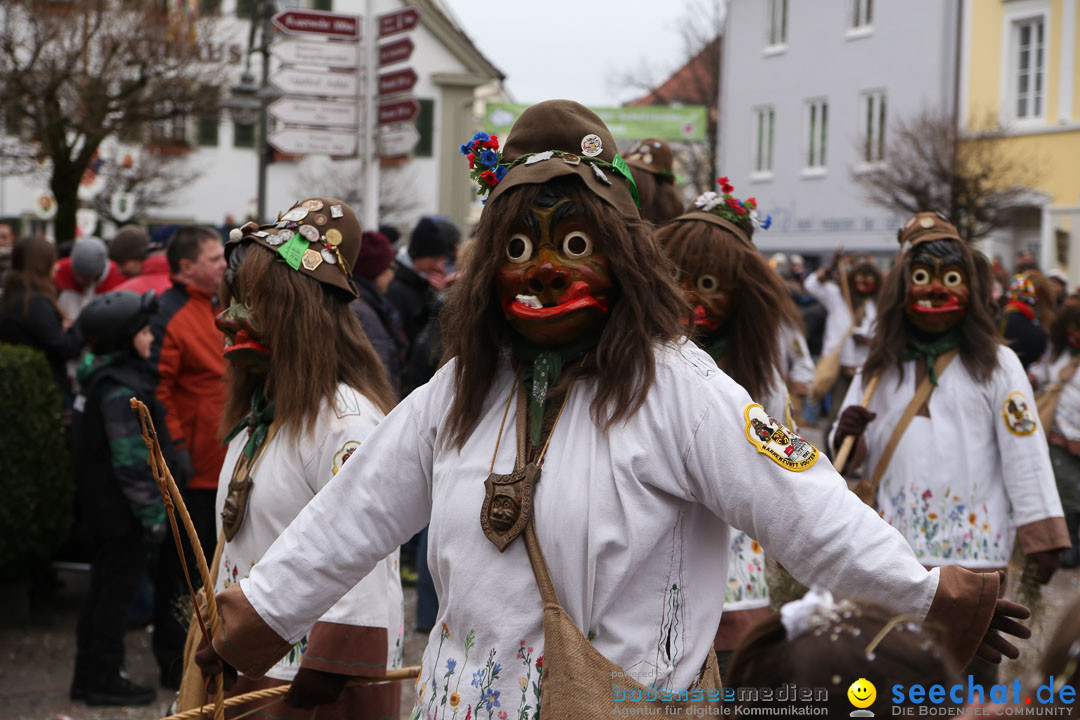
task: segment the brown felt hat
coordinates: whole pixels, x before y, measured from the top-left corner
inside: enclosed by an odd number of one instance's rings
[[[739,226],[735,223],[714,213],[691,208],[684,214],[676,218],[671,222],[703,222],[715,225],[732,235],[738,240],[751,247],[755,247],[751,239],[752,231],[748,233],[746,229]]]
[[[357,291],[352,281],[352,272],[361,244],[361,225],[354,211],[340,199],[318,197],[302,200],[280,215],[276,223],[261,226],[256,230],[253,223],[231,231],[229,240],[226,244],[226,255],[237,245],[252,241],[275,253],[292,268],[322,283],[339,289],[356,298]]]
[[[673,177],[673,154],[667,142],[658,138],[647,138],[637,143],[630,151],[625,158],[628,164],[634,167],[654,174]]]
[[[555,156],[513,166],[491,192],[489,201],[511,188],[522,184],[542,184],[557,177],[577,175],[590,191],[613,206],[624,216],[638,220],[639,214],[627,180],[615,171],[601,169],[581,159],[597,159],[613,165],[618,153],[615,141],[605,124],[595,113],[579,103],[567,100],[551,100],[531,106],[520,115],[512,127],[502,150],[504,163],[508,165],[523,155],[561,150],[563,157]]]
[[[901,254],[906,253],[916,246],[928,241],[940,239],[952,239],[963,242],[955,226],[949,222],[937,212],[921,212],[907,220],[898,232]]]

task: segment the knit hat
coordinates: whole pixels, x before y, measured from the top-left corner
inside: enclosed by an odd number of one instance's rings
[[[453,250],[452,244],[448,239],[445,232],[441,231],[435,220],[425,216],[418,223],[411,235],[408,250],[409,256],[414,259],[428,257],[445,256],[449,257]]]
[[[79,276],[97,278],[103,274],[108,260],[108,251],[106,245],[101,239],[94,237],[85,237],[76,242],[71,254],[71,268],[73,273]]]
[[[613,136],[599,116],[581,104],[566,100],[551,100],[534,105],[523,111],[512,127],[504,148],[500,153],[497,137],[478,132],[459,149],[469,161],[472,178],[480,184],[479,195],[490,193],[486,200],[491,200],[512,187],[525,184],[543,184],[557,177],[577,175],[588,190],[614,207],[625,217],[639,220],[637,190],[625,160],[619,155]]]
[[[639,169],[658,175],[673,177],[673,154],[669,146],[664,140],[657,138],[648,138],[636,144],[630,151],[626,157],[627,164]]]
[[[373,280],[391,266],[394,258],[394,251],[388,238],[380,232],[367,231],[362,234],[362,242],[353,270],[355,276]]]
[[[353,210],[341,200],[330,198],[310,198],[296,203],[274,223],[255,228],[254,222],[231,230],[225,248],[226,259],[238,247],[252,241],[277,255],[293,269],[322,283],[342,290],[356,298],[357,292],[351,280],[353,267],[361,244],[361,225]]]
[[[1008,300],[1021,303],[1033,308],[1035,307],[1037,298],[1037,292],[1034,284],[1025,274],[1017,273],[1011,279],[1008,288]]]
[[[950,239],[962,241],[956,228],[941,215],[936,212],[921,212],[907,220],[898,232],[898,237],[901,247],[901,254],[908,252],[916,246],[928,241],[940,239]]]
[[[114,261],[120,263],[130,260],[145,260],[148,253],[149,237],[145,230],[135,225],[126,225],[119,228],[109,243],[109,258]]]

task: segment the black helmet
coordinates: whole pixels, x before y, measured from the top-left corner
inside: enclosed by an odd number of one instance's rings
[[[94,353],[101,354],[111,353],[130,347],[131,341],[138,332],[149,323],[150,317],[157,309],[157,300],[155,291],[151,290],[142,295],[126,290],[117,290],[97,296],[86,305],[78,316],[77,324]]]

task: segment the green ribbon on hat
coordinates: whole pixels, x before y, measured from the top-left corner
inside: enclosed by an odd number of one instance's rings
[[[280,247],[277,251],[284,261],[294,270],[299,270],[304,253],[309,247],[310,243],[297,232],[289,241]]]
[[[613,159],[612,166],[622,175],[627,179],[630,191],[636,207],[640,209],[641,206],[637,186],[629,167],[625,160],[620,155],[615,154]]]

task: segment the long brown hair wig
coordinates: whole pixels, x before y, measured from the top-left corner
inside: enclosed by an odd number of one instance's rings
[[[979,381],[987,381],[998,366],[998,349],[1001,339],[995,328],[996,309],[992,296],[993,277],[989,265],[982,256],[974,253],[966,243],[952,239],[938,239],[924,242],[915,247],[920,252],[927,252],[936,257],[959,255],[967,272],[970,292],[966,315],[957,327],[959,356],[968,372]],[[905,315],[911,282],[912,253],[908,252],[897,261],[884,280],[879,298],[876,328],[863,369],[863,382],[891,368],[896,367],[899,382],[903,377],[903,360],[910,328]]]
[[[725,329],[730,339],[730,351],[723,356],[722,368],[754,398],[765,398],[774,380],[786,376],[780,330],[786,326],[802,329],[801,315],[782,279],[767,263],[755,247],[720,227],[709,222],[692,220],[669,223],[656,232],[656,241],[680,271],[697,276],[704,274],[713,275],[723,287],[735,287],[731,300],[731,311]]]
[[[607,255],[615,285],[610,295],[611,309],[591,362],[581,373],[597,377],[597,390],[591,408],[594,423],[605,428],[632,415],[642,404],[655,378],[654,344],[674,341],[683,335],[681,320],[688,308],[672,278],[671,265],[655,244],[648,224],[629,219],[585,189],[580,180],[573,176],[539,185],[520,185],[489,202],[477,226],[466,269],[451,291],[441,316],[442,334],[446,344],[444,359],[457,358],[454,380],[455,394],[447,419],[448,445],[460,448],[477,424],[503,349],[509,345],[509,327],[496,294],[494,276],[505,261],[505,245],[512,227],[546,192],[559,191],[576,204],[578,211],[604,233],[596,245]]]
[[[1049,330],[1049,336],[1051,347],[1051,356],[1055,361],[1068,347],[1068,339],[1067,334],[1070,329],[1080,329],[1080,294],[1073,294],[1066,298],[1056,316]]]
[[[324,401],[334,403],[338,385],[344,383],[360,392],[385,413],[394,407],[394,396],[382,364],[348,305],[349,297],[313,279],[293,270],[273,253],[257,245],[251,245],[239,266],[233,286],[236,298],[252,310],[260,340],[272,349],[268,373],[264,375],[229,366],[226,373],[229,390],[222,422],[222,434],[226,433],[250,412],[252,394],[264,383],[267,398],[275,402],[275,420],[294,434],[311,431]]]
[[[1040,325],[1045,329],[1049,329],[1053,324],[1056,312],[1055,301],[1055,294],[1050,280],[1040,271],[1035,268],[1024,272],[1025,276],[1032,282],[1036,291],[1036,301],[1034,309]]]
[[[56,249],[52,243],[41,237],[24,237],[15,244],[12,250],[12,268],[4,275],[3,296],[3,306],[9,307],[21,301],[24,316],[28,314],[30,297],[33,292],[42,293],[56,308],[57,291],[52,278],[52,270],[56,260]],[[61,314],[58,307],[56,313]]]

